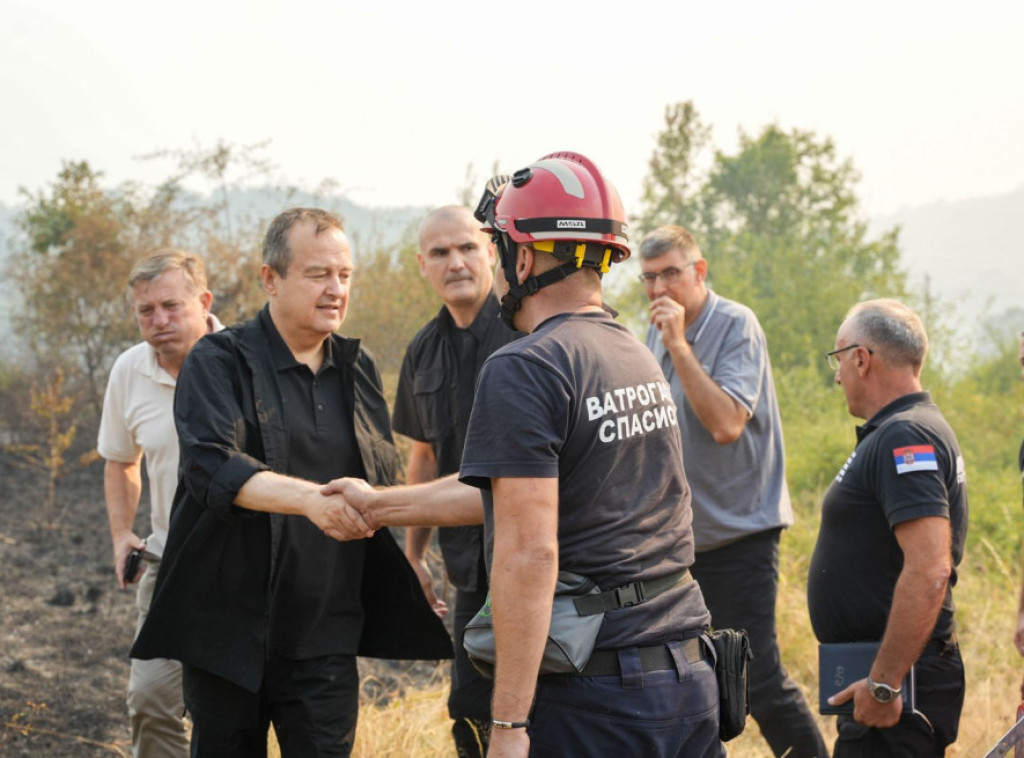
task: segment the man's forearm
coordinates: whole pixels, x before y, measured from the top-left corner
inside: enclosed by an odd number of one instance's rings
[[[497,656],[492,711],[494,718],[509,721],[523,721],[530,712],[536,687],[536,682],[550,624],[552,601],[558,570],[557,519],[557,480],[495,479],[495,539],[491,586]]]
[[[934,583],[922,577],[910,576],[902,574],[895,587],[893,602],[884,637],[871,670],[872,680],[898,686],[919,656],[930,636],[941,609],[943,595],[935,592]]]
[[[126,463],[115,461],[107,461],[104,466],[104,487],[105,501],[112,540],[115,544],[122,535],[133,533],[134,521],[141,495],[141,462]]]
[[[532,554],[525,552],[507,556],[496,552],[491,582],[497,657],[492,710],[496,718],[509,721],[523,721],[530,711],[551,618],[553,593],[557,574],[557,559],[537,560]]]
[[[703,368],[687,342],[673,343],[669,350],[675,370],[688,401],[701,423],[718,444],[728,444],[738,439],[748,419],[746,410],[732,396],[725,392]]]
[[[407,527],[405,534],[405,553],[408,560],[413,563],[424,560],[431,538],[433,531],[433,527]]]
[[[912,544],[900,538],[904,553],[904,565],[894,589],[892,604],[884,636],[871,671],[871,679],[897,687],[918,657],[931,635],[942,607],[951,570],[948,549],[949,529],[947,520],[939,518],[916,519],[919,537]]]
[[[269,471],[260,471],[247,480],[238,492],[234,501],[235,505],[250,510],[288,515],[307,515],[314,497],[324,498],[320,493],[320,485],[315,483]]]
[[[479,489],[459,482],[457,473],[425,483],[377,489],[370,512],[375,522],[383,526],[423,527],[473,525],[483,523],[483,511]]]
[[[288,515],[298,515],[306,517],[324,531],[330,537],[341,540],[365,538],[373,536],[373,530],[369,528],[358,513],[350,507],[340,495],[324,495],[322,485],[269,471],[261,471],[250,477],[237,493],[234,502],[237,506],[255,511]]]
[[[426,483],[435,480],[437,476],[437,468],[436,459],[432,446],[428,443],[413,439],[407,472],[406,480],[409,485]],[[423,561],[432,535],[433,527],[414,526],[406,529],[405,549],[407,558],[413,563]]]

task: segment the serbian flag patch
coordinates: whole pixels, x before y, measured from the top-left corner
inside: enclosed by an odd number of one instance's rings
[[[902,474],[920,471],[934,471],[938,469],[934,446],[928,445],[916,445],[893,449],[893,453],[897,474]]]

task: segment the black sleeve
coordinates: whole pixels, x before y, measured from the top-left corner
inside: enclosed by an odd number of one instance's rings
[[[460,469],[460,480],[472,486],[490,489],[490,478],[558,478],[561,451],[570,425],[568,414],[571,398],[565,384],[557,374],[517,355],[505,354],[493,357],[486,362],[479,379]]]
[[[179,472],[191,496],[202,506],[217,512],[220,517],[229,517],[235,513],[234,501],[240,488],[256,473],[270,469],[266,464],[243,451],[250,449],[251,436],[258,436],[258,430],[243,411],[242,388],[238,379],[237,358],[232,351],[213,339],[204,339],[195,346],[187,358],[178,376],[174,404],[175,421],[180,445]]]
[[[425,433],[417,412],[415,393],[415,362],[414,358],[415,344],[411,342],[405,354],[400,372],[392,417],[392,427],[395,432],[418,441],[426,442]]]

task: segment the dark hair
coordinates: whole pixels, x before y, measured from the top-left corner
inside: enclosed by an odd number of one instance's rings
[[[320,208],[295,207],[282,212],[270,223],[265,236],[263,247],[263,261],[284,278],[291,263],[292,254],[288,244],[288,233],[297,223],[312,222],[316,225],[315,236],[329,229],[336,229],[344,233],[345,231],[341,218],[334,214]]]
[[[659,257],[677,248],[686,257],[688,262],[701,258],[701,251],[696,241],[690,232],[680,225],[666,225],[656,229],[643,238],[640,244],[640,259],[651,259]]]

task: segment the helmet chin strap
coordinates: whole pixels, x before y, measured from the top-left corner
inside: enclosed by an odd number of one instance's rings
[[[505,325],[514,330],[514,316],[521,307],[524,298],[534,294],[540,289],[563,279],[580,270],[573,262],[566,262],[537,276],[531,274],[522,284],[518,283],[516,272],[516,258],[514,254],[515,246],[505,234],[495,232],[494,240],[498,249],[504,275],[509,288],[508,292],[500,300],[501,309],[500,316]]]

